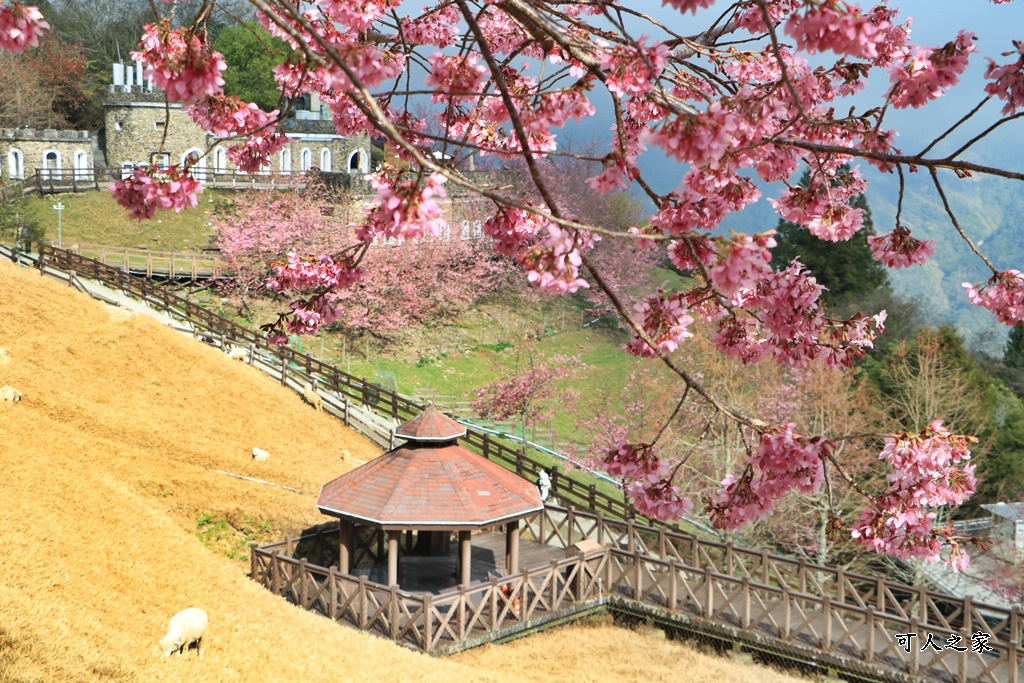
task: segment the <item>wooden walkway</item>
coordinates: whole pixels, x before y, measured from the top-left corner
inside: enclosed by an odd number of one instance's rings
[[[1017,683],[1022,655],[1018,645],[1023,626],[1019,611],[1008,612],[877,579],[870,581],[834,570],[714,544],[657,529],[576,511],[549,507],[527,522],[522,538],[533,542],[521,561],[524,570],[511,576],[497,571],[503,559],[503,542],[483,535],[474,537],[474,548],[481,543],[473,583],[468,587],[435,585],[420,593],[406,585],[386,586],[372,580],[381,574],[343,575],[331,563],[338,539],[331,532],[251,549],[252,578],[296,604],[431,654],[445,654],[534,629],[599,607],[649,619],[672,633],[696,633],[866,680],[965,683]],[[566,548],[585,538],[598,541],[604,548],[585,556],[566,556]],[[972,648],[983,633],[986,649]],[[363,546],[372,554],[369,537]]]

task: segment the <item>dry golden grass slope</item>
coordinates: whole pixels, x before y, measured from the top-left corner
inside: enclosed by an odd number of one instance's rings
[[[1,683],[109,681],[225,683],[231,681],[716,681],[795,681],[771,671],[707,657],[661,640],[610,627],[562,629],[502,647],[488,647],[447,661],[428,658],[301,610],[264,591],[246,577],[247,565],[206,547],[196,533],[196,515],[224,517],[236,527],[263,528],[263,539],[296,533],[323,520],[312,504],[321,484],[378,453],[372,445],[250,367],[145,318],[115,323],[108,307],[34,273],[0,261],[0,345],[8,350],[10,363],[0,369],[0,385],[9,384],[24,392],[21,404],[0,404],[0,679]],[[162,658],[155,646],[172,614],[187,606],[203,606],[211,620],[206,658]],[[229,477],[214,470],[233,472],[298,489],[301,493]],[[248,455],[254,445],[272,452],[269,463],[253,463]]]

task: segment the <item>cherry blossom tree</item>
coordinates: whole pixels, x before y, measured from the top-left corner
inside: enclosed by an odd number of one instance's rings
[[[1024,180],[1024,173],[967,160],[978,141],[1024,114],[1024,43],[984,47],[989,59],[982,93],[961,92],[965,115],[921,151],[902,151],[887,117],[895,109],[928,111],[929,103],[951,91],[983,43],[966,29],[939,45],[911,44],[908,19],[883,2],[866,8],[840,0],[662,0],[679,14],[671,23],[658,22],[631,3],[608,0],[435,0],[414,15],[398,0],[250,0],[262,25],[289,45],[290,54],[274,75],[288,98],[317,91],[342,135],[370,132],[388,139],[411,166],[406,174],[385,170],[372,179],[378,199],[356,228],[363,243],[382,237],[411,240],[440,233],[445,222],[438,203],[455,187],[493,201],[493,216],[483,225],[498,252],[515,260],[539,289],[559,295],[597,287],[635,334],[626,351],[664,363],[684,384],[681,403],[697,402],[727,417],[746,436],[750,451],[707,505],[715,524],[736,528],[770,512],[773,502],[790,490],[812,494],[835,477],[856,483],[838,456],[833,434],[802,434],[792,421],[764,422],[728,404],[675,356],[698,326],[709,327],[719,352],[748,364],[849,366],[865,353],[883,327],[885,312],[830,318],[814,275],[798,262],[771,269],[772,234],[722,236],[712,232],[726,216],[759,200],[764,186],[779,188],[769,200],[779,215],[826,241],[844,241],[861,228],[863,216],[850,201],[866,189],[857,161],[902,178],[907,171],[927,172],[948,215],[951,237],[973,251],[993,273],[984,283],[965,283],[966,296],[1010,326],[1024,320],[1024,278],[1018,270],[999,271],[974,243],[947,200],[944,185],[975,173]],[[950,528],[935,524],[934,507],[961,503],[973,490],[968,437],[956,435],[936,420],[918,431],[885,436],[880,457],[891,469],[891,484],[880,491],[863,490],[864,512],[849,532],[868,549],[936,561],[947,542],[954,570],[967,566],[963,545]],[[169,100],[190,108],[197,122],[221,138],[239,169],[258,171],[284,143],[277,114],[222,95],[224,60],[210,45],[206,28],[216,0],[194,2],[158,4],[134,54]],[[615,115],[600,171],[588,181],[596,194],[636,187],[657,209],[641,224],[624,231],[574,215],[547,185],[540,161],[562,154],[557,136],[567,124],[594,116],[599,106]],[[648,243],[689,276],[686,288],[652,293],[632,310],[609,283],[590,255],[599,238]],[[350,287],[364,277],[358,258],[336,260],[325,254],[278,267],[271,287],[300,290],[288,326],[312,333],[332,317],[324,292]],[[194,204],[199,187],[185,167],[142,171],[115,189],[114,196],[138,218]],[[678,482],[661,477],[659,460],[645,442],[622,443],[607,456],[611,466],[641,474],[657,514],[676,515],[690,505]],[[892,231],[871,241],[876,258],[889,267],[910,267],[927,259],[934,245],[913,236],[898,211]],[[36,44],[47,23],[36,8],[7,0],[0,7],[0,48],[19,51]],[[460,172],[458,162],[468,154],[518,160],[524,169],[520,182],[501,185]],[[654,149],[687,166],[675,190],[658,193],[638,161]],[[850,103],[870,78],[887,82],[880,101]],[[431,101],[438,121],[430,129],[408,109],[415,100]],[[966,132],[977,111],[1000,108],[994,121],[978,135]],[[271,329],[272,340],[283,340],[284,319]],[[441,163],[431,152],[440,150],[455,163]],[[937,153],[940,140],[954,152]],[[794,181],[806,171],[806,186]]]

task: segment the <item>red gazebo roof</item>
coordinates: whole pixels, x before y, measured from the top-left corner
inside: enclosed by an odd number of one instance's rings
[[[533,483],[455,443],[452,424],[464,433],[463,427],[429,406],[424,413],[399,428],[396,433],[409,442],[324,485],[317,501],[317,508],[324,514],[350,520],[367,522],[388,529],[471,529],[520,518],[544,508],[538,490]]]

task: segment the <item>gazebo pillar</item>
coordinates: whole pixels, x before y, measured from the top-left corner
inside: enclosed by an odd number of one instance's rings
[[[519,520],[510,522],[506,524],[506,568],[508,574],[516,574],[519,570],[519,545],[520,537]]]
[[[339,527],[339,559],[338,563],[339,571],[344,574],[351,574],[351,561],[353,553],[353,523],[348,520],[340,520]]]
[[[459,530],[459,537],[460,576],[460,581],[463,586],[469,586],[471,579],[471,530]]]
[[[390,586],[398,584],[398,573],[399,545],[401,534],[401,530],[387,530],[388,562],[388,585]]]

